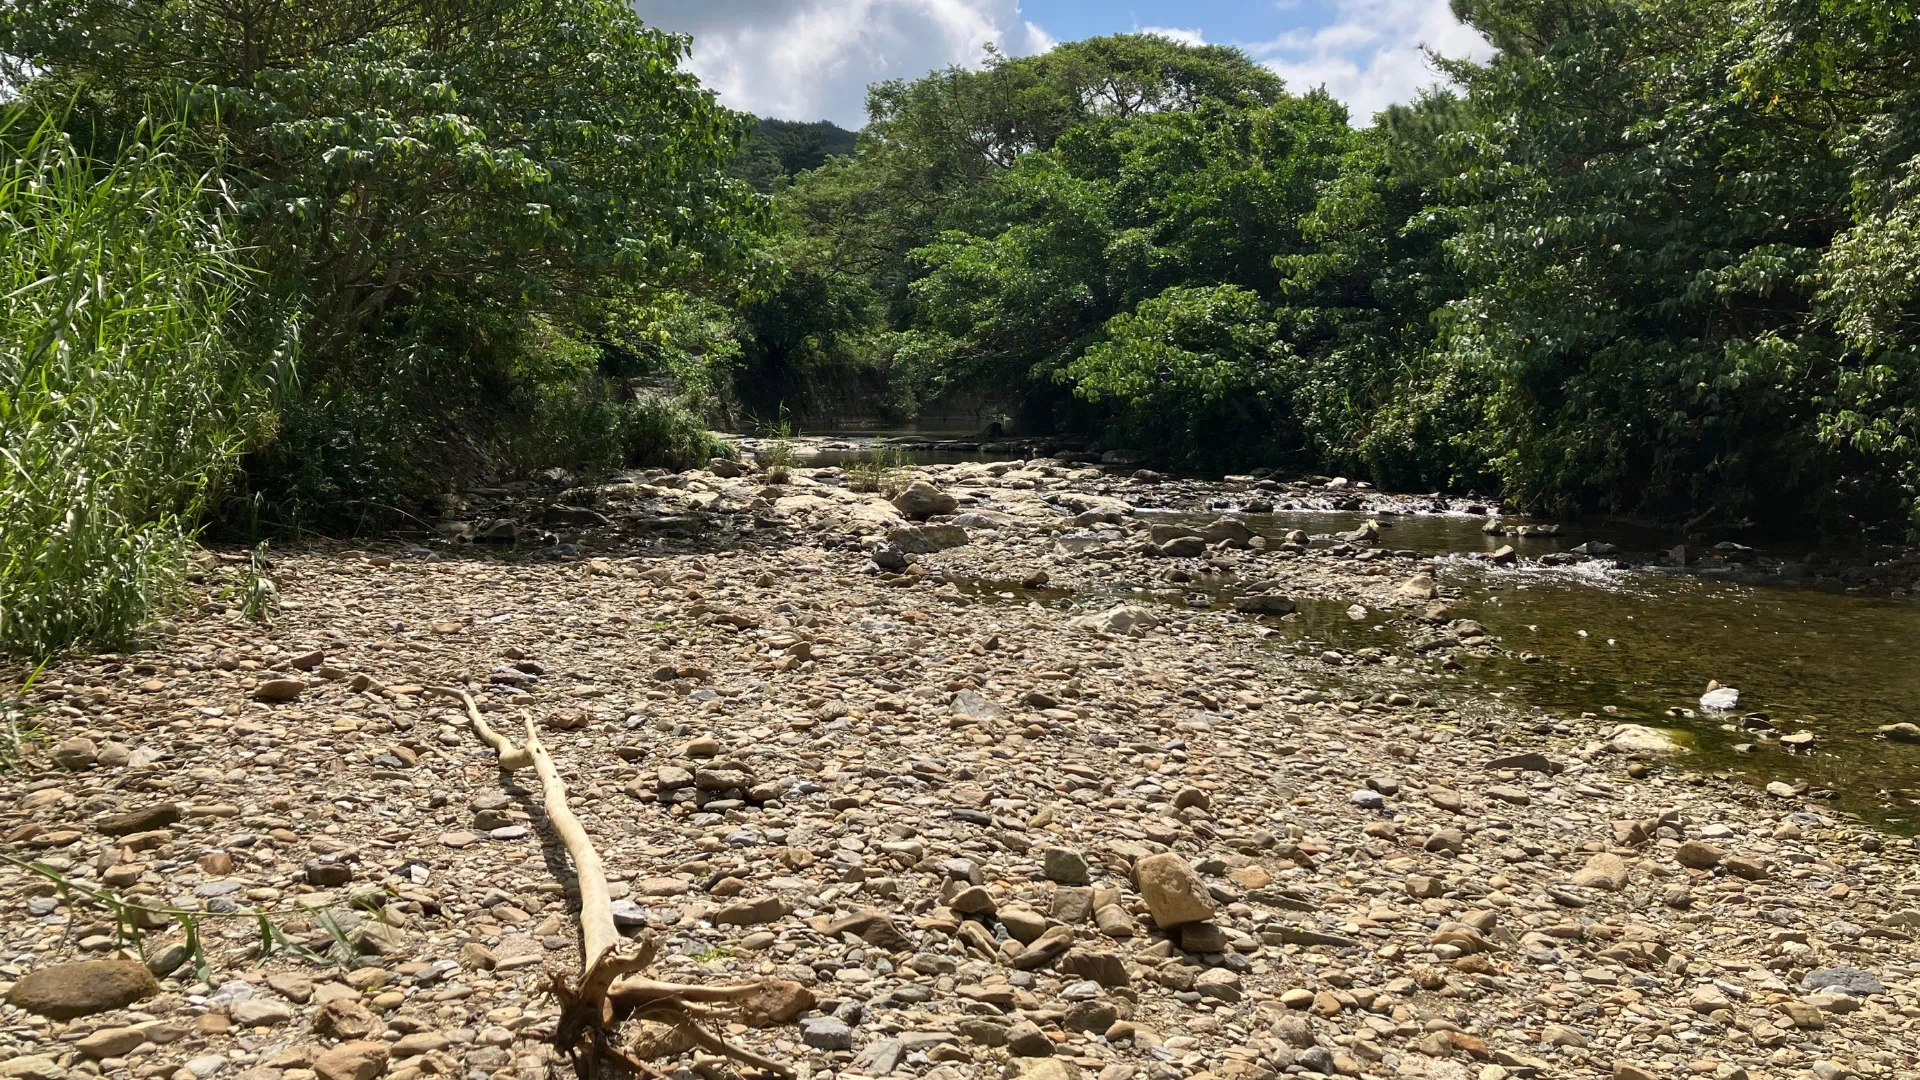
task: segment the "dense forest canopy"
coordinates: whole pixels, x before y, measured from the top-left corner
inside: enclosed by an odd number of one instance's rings
[[[854,153],[857,134],[827,121],[802,122],[761,117],[756,119],[750,133],[729,167],[730,174],[746,180],[762,193],[771,193],[782,181],[825,164],[828,158]]]
[[[207,514],[234,531],[348,533],[416,520],[460,483],[648,463],[683,465],[726,450],[705,428],[817,414],[820,385],[860,385],[904,419],[945,398],[1000,402],[1016,432],[1084,434],[1178,468],[1336,470],[1399,488],[1496,490],[1528,510],[1634,513],[1706,530],[1749,525],[1858,539],[1920,534],[1920,30],[1912,0],[1454,0],[1455,11],[1499,49],[1486,63],[1434,57],[1447,85],[1366,119],[1315,88],[1292,87],[1236,49],[1122,34],[873,85],[863,130],[735,114],[682,67],[690,42],[645,26],[620,0],[262,0],[18,0],[0,12],[0,81],[7,93],[0,223],[16,288],[0,308],[6,523],[0,648],[108,636],[165,589],[163,567]],[[55,598],[71,617],[29,625],[20,615]],[[80,577],[133,584],[88,593]]]
[[[800,177],[777,198],[780,290],[749,308],[744,367],[754,385],[799,384],[795,369],[864,364],[885,371],[904,411],[951,392],[999,392],[1029,429],[1094,429],[1172,465],[1217,470],[1261,465],[1347,471],[1398,487],[1499,487],[1523,506],[1550,512],[1626,512],[1707,526],[1746,523],[1855,535],[1913,530],[1916,517],[1920,172],[1920,31],[1908,6],[1838,0],[1456,2],[1456,12],[1500,47],[1486,64],[1436,58],[1452,85],[1386,111],[1361,129],[1324,93],[1291,90],[1236,50],[1132,35],[1062,45],[1049,53],[875,86],[857,153]]]

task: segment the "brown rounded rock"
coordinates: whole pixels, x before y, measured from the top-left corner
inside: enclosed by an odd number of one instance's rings
[[[300,679],[284,678],[275,678],[264,681],[255,688],[253,696],[256,700],[264,702],[289,702],[298,698],[307,688],[306,682]]]
[[[137,961],[116,959],[58,964],[31,972],[16,982],[5,998],[7,1003],[28,1012],[54,1019],[69,1019],[125,1007],[158,991],[157,981],[144,964]]]
[[[1165,852],[1141,858],[1135,869],[1136,883],[1156,924],[1163,929],[1208,919],[1217,911],[1217,904],[1196,872],[1176,854]]]
[[[387,1047],[380,1043],[362,1040],[356,1040],[340,1044],[320,1055],[313,1063],[313,1070],[318,1080],[372,1080],[386,1072],[389,1054]]]
[[[1674,860],[1682,865],[1694,869],[1707,870],[1718,866],[1726,856],[1723,850],[1711,844],[1696,840],[1691,840],[1683,843],[1674,851]]]

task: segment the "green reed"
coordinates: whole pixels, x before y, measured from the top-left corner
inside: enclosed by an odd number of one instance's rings
[[[78,153],[51,119],[16,110],[0,114],[0,652],[43,656],[78,643],[112,648],[129,640],[176,592],[181,562],[203,503],[265,418],[263,371],[236,342],[235,324],[251,280],[227,237],[217,176],[193,171],[171,152],[177,135],[163,125],[147,127],[110,163]]]

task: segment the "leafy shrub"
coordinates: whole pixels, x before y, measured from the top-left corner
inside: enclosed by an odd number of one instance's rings
[[[700,417],[684,404],[674,399],[656,396],[643,396],[640,400],[623,406],[620,416],[620,443],[628,466],[690,467],[717,457],[731,459],[737,458],[738,450],[723,438],[708,430]]]

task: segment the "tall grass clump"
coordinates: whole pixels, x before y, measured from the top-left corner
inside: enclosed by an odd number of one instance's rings
[[[879,446],[875,448],[866,459],[849,465],[845,470],[850,489],[858,492],[881,493],[890,497],[905,489],[909,482],[908,463],[904,451],[896,447]]]
[[[249,362],[236,321],[251,281],[227,238],[217,177],[188,169],[172,152],[177,135],[164,126],[146,126],[114,161],[93,160],[75,150],[53,118],[16,108],[0,114],[0,652],[44,656],[78,643],[110,648],[127,641],[170,596],[199,512],[237,453],[268,420],[262,370]]]

